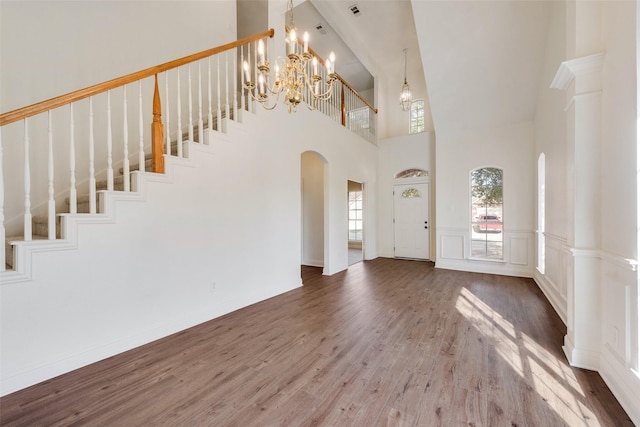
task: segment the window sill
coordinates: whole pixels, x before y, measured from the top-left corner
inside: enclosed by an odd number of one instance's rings
[[[472,257],[468,257],[467,260],[477,262],[477,261],[484,262],[494,263],[501,264],[506,264],[506,261],[503,259],[498,259],[482,258]]]

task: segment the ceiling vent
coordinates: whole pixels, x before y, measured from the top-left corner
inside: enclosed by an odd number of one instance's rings
[[[350,5],[349,9],[355,17],[356,16],[360,16],[361,13],[357,4],[355,4],[351,6]]]
[[[323,24],[317,24],[315,28],[323,35],[326,35],[327,33],[327,32],[322,25]]]

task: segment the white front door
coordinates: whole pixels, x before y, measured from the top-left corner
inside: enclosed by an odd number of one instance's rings
[[[430,228],[429,215],[429,183],[415,183],[415,184],[394,185],[394,253],[396,257],[419,259],[429,259],[429,232]]]

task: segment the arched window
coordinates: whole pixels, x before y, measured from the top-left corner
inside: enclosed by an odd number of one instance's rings
[[[395,177],[396,179],[405,178],[407,178],[428,177],[429,175],[428,171],[424,171],[426,170],[411,168],[413,169],[407,169],[403,171],[396,174]]]
[[[470,253],[472,258],[502,260],[503,256],[503,170],[498,168],[486,167],[477,169],[471,171],[470,178],[471,210],[471,246]]]

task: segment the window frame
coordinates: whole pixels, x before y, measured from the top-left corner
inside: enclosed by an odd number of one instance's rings
[[[469,225],[469,259],[473,260],[493,262],[505,262],[504,221],[504,169],[497,166],[480,166],[469,171]],[[496,169],[501,171],[501,203],[492,206],[478,204],[478,200],[473,194],[473,172],[482,169]],[[493,237],[500,236],[499,243],[500,257],[489,257],[489,242],[496,242],[499,240],[489,239],[490,234]],[[484,243],[484,254],[480,254],[474,253],[474,241]],[[499,222],[490,224],[488,219],[484,221],[477,221],[482,216],[493,216],[497,216]],[[480,227],[484,225],[484,239],[474,238],[474,234],[477,235],[481,234]],[[501,231],[489,233],[489,229],[498,229]],[[484,212],[479,211],[484,208]]]
[[[411,102],[411,106],[409,110],[409,134],[425,133],[425,99],[416,99]],[[415,117],[416,114],[420,115],[420,117]],[[419,105],[419,107],[413,107]]]

